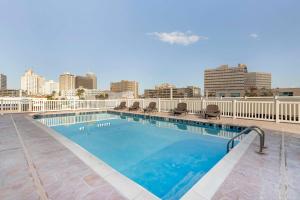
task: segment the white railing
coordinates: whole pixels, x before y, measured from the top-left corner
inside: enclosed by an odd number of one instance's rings
[[[72,111],[83,110],[104,110],[111,109],[119,105],[121,101],[125,101],[127,106],[131,106],[136,101],[140,102],[140,107],[144,108],[148,106],[150,102],[156,102],[157,106],[159,112],[169,112],[176,108],[178,103],[183,102],[187,103],[187,108],[190,114],[197,114],[203,112],[208,105],[213,104],[218,105],[221,112],[221,116],[225,117],[271,121],[294,123],[300,123],[300,99],[293,98],[289,99],[285,98],[284,100],[274,98],[274,99],[269,98],[264,100],[254,99],[216,99],[157,99],[124,99],[102,100],[54,100],[32,99],[0,99],[0,113],[40,112]]]

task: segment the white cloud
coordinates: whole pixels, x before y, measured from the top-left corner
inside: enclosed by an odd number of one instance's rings
[[[174,32],[168,32],[170,33],[164,32],[154,32],[149,34],[162,41],[165,42],[172,44],[186,45],[185,46],[198,42],[200,40],[205,40],[209,39],[207,37],[193,34],[189,31],[185,33],[176,31]]]
[[[258,39],[259,37],[259,35],[255,33],[251,33],[249,36],[254,39]]]

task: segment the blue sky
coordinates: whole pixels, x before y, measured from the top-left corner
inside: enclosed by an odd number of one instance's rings
[[[178,86],[195,85],[203,87],[203,72],[205,68],[214,67],[223,64],[236,65],[241,62],[247,64],[250,71],[273,72],[273,87],[300,87],[300,0],[294,0],[204,0],[153,0],[149,1],[133,0],[87,0],[83,1],[67,0],[51,0],[47,1],[33,0],[0,0],[0,72],[8,75],[8,88],[20,88],[20,77],[27,68],[31,67],[39,74],[48,79],[58,80],[58,75],[66,71],[76,74],[83,74],[88,71],[96,73],[99,79],[98,83],[101,89],[109,89],[109,82],[124,79],[139,81],[141,89],[154,87],[155,84],[166,82],[172,83]]]

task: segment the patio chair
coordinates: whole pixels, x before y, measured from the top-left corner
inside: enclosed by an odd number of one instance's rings
[[[150,102],[148,106],[148,108],[147,106],[144,110],[144,112],[152,112],[157,111],[156,104],[156,102]]]
[[[129,106],[129,111],[136,111],[140,109],[139,102],[134,102],[132,106],[130,108]]]
[[[221,112],[220,111],[218,105],[207,105],[207,107],[205,111],[205,119],[207,119],[209,117],[215,117],[220,119]]]
[[[187,112],[187,104],[185,103],[178,103],[177,108],[174,109],[173,112],[174,117],[176,115],[187,114],[188,110]]]
[[[126,108],[126,102],[124,101],[122,102],[121,102],[119,106],[115,107],[114,110],[122,110]]]

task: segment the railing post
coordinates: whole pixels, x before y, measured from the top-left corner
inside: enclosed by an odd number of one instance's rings
[[[275,117],[276,123],[280,123],[280,118],[279,120],[280,112],[279,114],[280,110],[279,108],[280,106],[280,102],[276,97],[274,102],[275,106]]]
[[[161,112],[161,101],[159,97],[158,100],[158,112]]]
[[[45,100],[43,98],[42,103],[42,112],[45,112]]]
[[[21,99],[18,101],[18,112],[22,112]]]
[[[236,119],[236,100],[235,98],[232,102],[232,115],[233,119]]]
[[[202,99],[201,102],[201,110],[204,110],[205,108],[205,99]]]
[[[1,99],[1,108],[0,106],[1,111],[1,115],[5,114],[4,113],[4,101],[5,100]]]
[[[28,111],[32,112],[32,108],[33,102],[32,104],[32,99],[29,99],[29,106]]]

